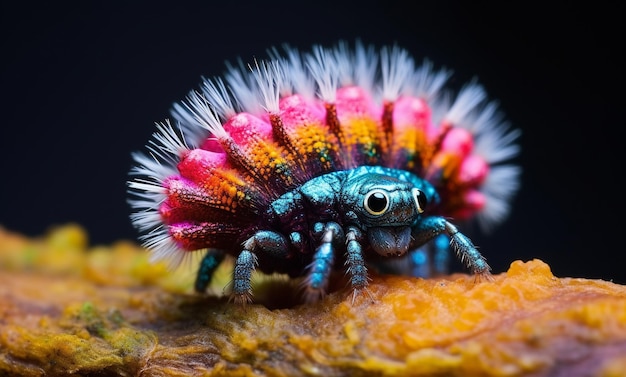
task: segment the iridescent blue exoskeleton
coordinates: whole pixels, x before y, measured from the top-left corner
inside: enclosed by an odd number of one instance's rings
[[[273,201],[258,223],[260,228],[243,243],[242,251],[238,255],[234,267],[233,293],[236,300],[248,300],[251,289],[251,276],[256,267],[266,273],[278,272],[297,277],[306,272],[305,284],[307,298],[314,300],[325,293],[332,270],[345,264],[354,296],[367,287],[367,260],[375,260],[379,257],[399,257],[416,249],[440,235],[447,235],[454,250],[474,274],[488,278],[490,269],[485,260],[468,238],[457,230],[455,226],[441,216],[428,216],[428,206],[438,204],[439,198],[433,186],[426,181],[406,171],[378,166],[362,166],[354,169],[329,173],[310,180],[297,189],[290,191]],[[199,291],[204,291],[216,267],[224,256],[221,250],[210,250],[203,259],[195,287]]]

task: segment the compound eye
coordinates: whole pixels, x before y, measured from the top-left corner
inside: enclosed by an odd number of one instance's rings
[[[387,194],[385,191],[377,189],[378,190],[373,190],[367,193],[364,200],[364,206],[368,213],[375,215],[380,215],[384,213],[388,209],[389,205],[389,199]]]
[[[419,213],[423,213],[428,203],[427,198],[424,192],[416,188],[413,188],[413,195],[417,209]]]

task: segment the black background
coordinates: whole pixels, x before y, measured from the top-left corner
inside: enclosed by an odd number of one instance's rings
[[[523,168],[522,190],[515,200],[511,217],[490,235],[471,234],[496,272],[503,272],[512,260],[540,258],[550,264],[556,276],[600,278],[626,284],[623,258],[626,233],[623,228],[624,195],[622,187],[623,161],[623,10],[597,2],[538,6],[526,2],[474,3],[428,2],[409,5],[398,1],[322,2],[289,2],[297,7],[261,1],[229,5],[179,1],[163,5],[147,2],[114,6],[109,2],[67,5],[27,3],[0,5],[0,75],[2,131],[0,135],[0,226],[31,236],[38,236],[54,225],[77,221],[87,229],[92,244],[107,244],[119,239],[135,240],[137,235],[128,218],[130,210],[126,202],[126,179],[131,163],[130,152],[143,149],[156,123],[168,117],[171,105],[199,86],[201,76],[211,77],[224,73],[224,62],[266,56],[266,49],[286,42],[305,51],[313,44],[332,45],[339,39],[383,45],[397,43],[411,52],[418,62],[424,57],[455,72],[451,85],[458,87],[475,77],[498,102],[511,123],[522,130],[520,163]]]

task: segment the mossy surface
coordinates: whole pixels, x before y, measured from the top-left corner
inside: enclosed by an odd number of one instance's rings
[[[626,286],[598,280],[553,277],[548,265],[540,260],[513,262],[507,272],[495,275],[494,281],[476,283],[473,277],[461,273],[434,280],[391,276],[372,276],[370,296],[362,295],[353,302],[348,290],[338,289],[316,304],[295,304],[297,286],[282,278],[258,280],[256,304],[241,307],[228,302],[220,290],[229,282],[228,270],[220,271],[211,295],[202,296],[192,293],[193,263],[176,272],[168,272],[166,266],[149,264],[147,252],[129,241],[107,246],[89,247],[84,230],[70,225],[56,229],[41,239],[31,239],[0,229],[0,375],[37,376],[77,375],[164,376],[470,376],[623,376],[626,369]]]

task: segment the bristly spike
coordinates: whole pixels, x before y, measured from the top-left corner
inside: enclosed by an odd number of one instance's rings
[[[481,156],[490,164],[496,164],[514,157],[519,153],[519,147],[515,142],[522,132],[518,129],[511,129],[507,123],[503,121],[503,116],[497,109],[496,101],[487,102],[485,90],[474,82],[463,87],[444,119],[457,127],[465,128],[474,134],[475,153]]]
[[[376,94],[374,88],[377,77],[376,73],[378,68],[378,60],[375,49],[373,45],[366,46],[358,39],[355,45],[355,50],[353,58],[354,62],[353,70],[354,82],[356,85],[362,88],[366,91],[374,95]]]
[[[156,126],[159,132],[155,133],[154,138],[160,145],[157,146],[157,150],[160,151],[164,150],[172,155],[179,156],[184,152],[190,149],[181,130],[179,135],[173,128],[168,119],[163,123],[157,123]]]
[[[382,106],[383,109],[381,117],[381,125],[383,133],[382,148],[383,151],[387,151],[381,157],[383,161],[387,160],[388,161],[391,157],[392,150],[393,132],[393,120],[394,102],[385,101]]]
[[[409,83],[406,87],[411,95],[428,100],[435,100],[437,95],[441,94],[441,90],[452,74],[452,72],[448,70],[442,69],[437,72],[433,71],[433,64],[429,60],[425,59],[420,67],[413,73]]]
[[[204,79],[202,86],[202,91],[208,102],[222,120],[226,120],[236,115],[237,113],[233,98],[230,92],[228,91],[224,82],[221,78],[216,78],[212,80]]]
[[[306,58],[307,65],[310,72],[317,84],[319,91],[319,97],[324,101],[328,103],[334,103],[336,99],[336,92],[338,85],[338,65],[335,56],[329,51],[318,45],[313,48],[312,54],[307,55]]]
[[[396,46],[391,48],[385,47],[381,48],[380,58],[382,82],[382,92],[383,100],[391,102],[395,101],[399,96],[405,92],[406,84],[414,73],[415,67],[414,61],[409,55],[407,51]]]
[[[213,135],[217,137],[226,137],[227,133],[224,129],[219,119],[219,117],[204,96],[196,91],[192,91],[187,97],[187,100],[181,104],[175,103],[173,107],[172,114],[179,122],[193,126],[199,127],[209,131]]]
[[[165,260],[171,268],[176,267],[183,259],[186,253],[177,246],[171,239],[159,211],[159,206],[167,199],[167,191],[162,184],[166,177],[176,174],[176,170],[170,166],[162,164],[157,158],[151,158],[144,154],[136,153],[132,155],[139,165],[132,169],[130,174],[139,177],[128,183],[130,197],[128,201],[130,205],[135,211],[130,217],[135,225],[143,234],[140,238],[143,242],[144,246],[153,250],[151,259],[154,261]]]
[[[258,103],[255,88],[256,83],[243,61],[239,58],[237,67],[229,63],[227,63],[228,70],[225,76],[226,81],[231,90],[236,101],[239,106],[239,110],[248,112],[256,115],[263,112],[262,106]]]
[[[140,238],[145,241],[144,246],[152,250],[153,250],[150,260],[153,262],[157,262],[162,261],[166,262],[170,269],[174,269],[180,265],[184,260],[190,256],[190,254],[183,251],[173,240],[165,228],[160,228],[152,232],[154,234],[147,234]]]
[[[519,152],[519,145],[514,143],[520,136],[522,132],[518,129],[511,129],[508,123],[504,121],[502,113],[497,112],[497,102],[490,102],[469,120],[471,127],[469,127],[477,136],[475,146],[476,153],[484,157],[487,162],[491,164],[496,164],[510,159],[516,156]]]
[[[302,56],[298,50],[290,47],[286,43],[282,46],[287,57],[283,58],[275,48],[270,51],[270,56],[276,61],[283,64],[282,76],[279,85],[281,89],[281,95],[284,91],[283,97],[294,94],[298,94],[308,100],[313,100],[315,97],[316,86],[315,81],[310,73]]]
[[[521,174],[521,170],[518,166],[507,165],[493,167],[483,185],[483,193],[486,197],[484,210],[477,213],[477,220],[483,231],[488,232],[492,230],[495,225],[503,221],[510,211],[510,205],[511,197],[519,190],[519,178]]]
[[[178,173],[174,167],[179,157],[187,148],[185,140],[175,132],[169,121],[162,123],[157,123],[157,132],[153,134],[153,138],[149,143],[148,149],[152,151],[151,156],[141,153],[136,153],[132,155],[137,164],[131,170],[129,175],[137,177],[128,182],[128,191],[131,196],[128,201],[131,207],[137,211],[130,216],[133,222],[141,232],[148,232],[163,228],[162,220],[158,211],[159,206],[166,198],[166,190],[161,183],[168,177]]]
[[[275,62],[267,62],[263,61],[259,63],[259,61],[255,59],[254,66],[249,66],[253,77],[255,80],[258,91],[257,98],[264,110],[269,113],[277,114],[279,111],[279,95],[280,89],[278,85],[278,80],[282,75],[282,68]]]
[[[351,53],[349,45],[344,41],[340,41],[332,51],[336,63],[338,83],[338,86],[350,86],[356,84],[354,79],[355,61],[353,54]]]
[[[292,81],[290,77],[291,73],[289,63],[284,57],[278,57],[273,59],[272,63],[276,68],[273,79],[277,88],[278,92],[278,98],[284,98],[290,96],[294,94],[294,90]]]
[[[472,83],[463,87],[445,116],[445,120],[456,126],[460,126],[466,124],[465,118],[478,107],[478,105],[486,99],[486,95],[484,89],[480,86],[474,83]]]

